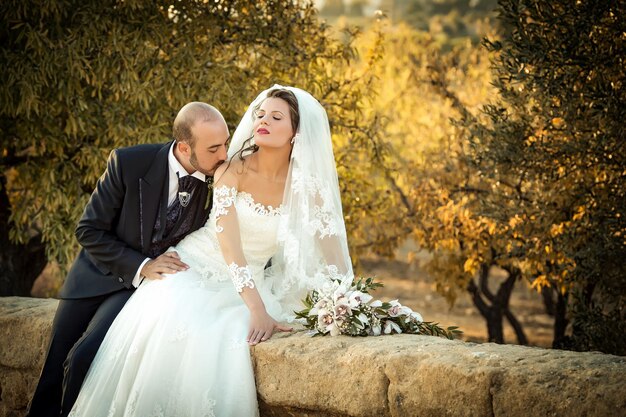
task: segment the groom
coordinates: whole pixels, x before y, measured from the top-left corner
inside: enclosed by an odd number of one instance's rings
[[[200,228],[207,220],[210,210],[210,188],[215,169],[225,161],[229,132],[223,117],[217,109],[205,103],[192,102],[182,108],[175,119],[173,129],[174,141],[164,144],[147,144],[114,150],[110,155],[105,173],[98,181],[75,231],[76,236],[82,248],[70,271],[60,292],[61,299],[53,323],[52,336],[46,360],[28,413],[29,417],[67,415],[71,410],[90,365],[109,327],[130,296],[143,279],[162,279],[164,274],[188,269],[175,252],[164,252],[188,234]]]

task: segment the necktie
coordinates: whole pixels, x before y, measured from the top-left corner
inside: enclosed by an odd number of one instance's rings
[[[206,186],[205,182],[191,175],[180,177],[178,179],[179,183],[179,187],[177,195],[177,200],[181,207],[186,207],[189,203],[194,194],[194,190],[201,186]],[[173,203],[176,204],[176,201]]]

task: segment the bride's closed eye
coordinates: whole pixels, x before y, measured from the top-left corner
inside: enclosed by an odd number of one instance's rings
[[[258,119],[260,119],[264,117],[265,115],[265,113],[261,111],[257,111],[255,114],[255,117]],[[273,119],[279,121],[277,120],[282,120],[282,117],[278,115],[273,115]]]

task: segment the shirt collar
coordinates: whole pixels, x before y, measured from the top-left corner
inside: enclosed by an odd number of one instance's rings
[[[174,174],[178,174],[178,177],[181,178],[185,176],[190,175],[199,179],[202,181],[206,181],[206,175],[198,171],[196,171],[191,174],[189,174],[176,158],[173,149],[176,144],[175,140],[169,150],[168,159],[168,163],[170,168]]]

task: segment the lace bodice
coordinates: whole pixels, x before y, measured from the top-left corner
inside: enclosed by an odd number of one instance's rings
[[[243,251],[255,281],[259,283],[263,278],[263,270],[268,261],[277,250],[277,232],[282,206],[275,208],[257,203],[249,192],[236,192],[234,203],[237,213]],[[217,238],[219,226],[215,223],[220,214],[214,207],[208,220],[204,226],[186,237],[173,249],[177,251],[183,261],[199,272],[205,279],[231,282],[228,267],[223,257]]]

